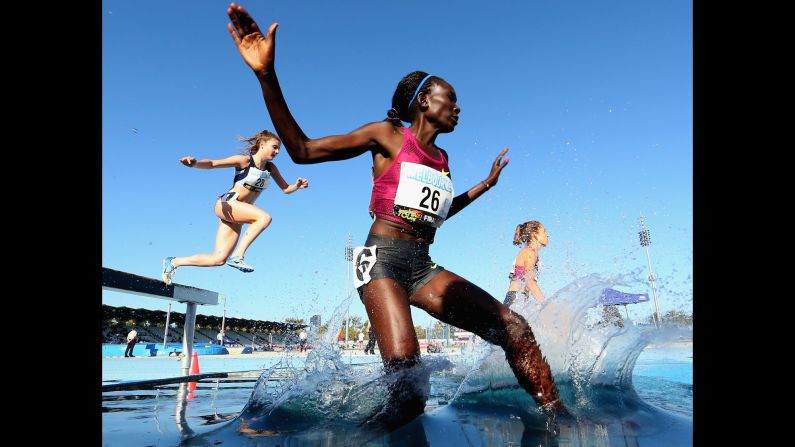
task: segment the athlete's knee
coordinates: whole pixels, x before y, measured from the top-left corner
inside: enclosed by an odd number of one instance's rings
[[[214,256],[211,260],[212,266],[220,266],[225,264],[227,258],[226,257]]]
[[[514,343],[524,338],[530,337],[534,338],[530,327],[524,317],[513,311],[509,310],[503,317],[505,332],[506,336],[505,343]]]
[[[396,330],[393,327],[390,332],[387,328],[375,326],[390,335],[378,340],[385,365],[400,368],[410,367],[416,365],[420,358],[420,346],[413,328],[404,328],[404,330]]]
[[[267,213],[264,212],[259,215],[258,215],[255,223],[260,226],[267,227],[272,221],[272,216]]]

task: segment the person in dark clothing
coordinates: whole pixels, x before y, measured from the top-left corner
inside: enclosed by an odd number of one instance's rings
[[[375,354],[374,350],[377,340],[377,338],[374,327],[371,324],[368,331],[368,343],[365,348],[364,351],[365,354]]]
[[[127,340],[128,344],[123,357],[134,357],[133,353],[133,349],[137,341],[137,332],[134,328],[127,334]]]

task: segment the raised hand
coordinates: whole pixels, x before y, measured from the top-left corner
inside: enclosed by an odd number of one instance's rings
[[[179,161],[184,165],[190,167],[192,167],[196,165],[197,161],[194,157],[190,156],[185,156],[187,157],[181,157]]]
[[[498,181],[500,174],[502,170],[509,162],[510,158],[506,157],[504,161],[501,161],[502,157],[506,154],[509,149],[508,147],[505,147],[500,153],[497,157],[494,162],[491,166],[491,170],[486,180],[485,180],[489,187],[496,185]]]
[[[278,23],[274,22],[269,28],[266,36],[263,36],[258,26],[245,9],[239,5],[231,3],[227,11],[232,23],[228,24],[229,31],[243,59],[258,76],[263,75],[273,70],[275,55],[275,33]]]
[[[296,180],[295,184],[298,189],[301,189],[308,188],[309,184],[308,179],[300,178],[300,177]]]

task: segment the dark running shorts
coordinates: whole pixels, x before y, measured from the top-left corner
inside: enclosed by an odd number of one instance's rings
[[[233,200],[235,200],[239,197],[239,193],[232,191],[234,190],[231,190],[219,196],[222,202],[229,202]]]
[[[364,246],[369,247],[375,245],[375,261],[369,271],[370,280],[385,278],[390,278],[400,283],[410,296],[427,283],[436,275],[445,269],[432,261],[429,255],[429,244],[422,244],[412,241],[369,234]],[[361,276],[361,272],[369,267],[362,261],[364,257],[360,256],[355,260],[356,266],[354,274]],[[361,299],[363,299],[363,287],[359,286],[358,291]]]

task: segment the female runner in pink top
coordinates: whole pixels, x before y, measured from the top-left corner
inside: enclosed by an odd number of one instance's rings
[[[427,251],[438,227],[496,184],[509,159],[501,160],[509,148],[504,148],[491,165],[487,177],[459,195],[454,195],[447,154],[435,144],[439,134],[452,132],[458,123],[460,110],[453,86],[441,78],[419,71],[411,72],[400,81],[394,93],[388,120],[366,124],[347,134],[308,138],[290,112],[279,85],[274,66],[276,22],[271,25],[265,37],[245,9],[233,2],[227,10],[232,23],[228,27],[242,57],[258,78],[266,105],[275,128],[292,160],[300,164],[345,160],[369,152],[373,160],[373,190],[370,205],[374,218],[366,243],[354,251],[356,267],[355,284],[377,335],[382,360],[388,373],[404,377],[405,370],[419,364],[420,350],[410,311],[411,305],[422,309],[441,321],[472,332],[505,350],[506,357],[519,382],[538,403],[551,412],[566,413],[549,367],[526,320],[476,285],[431,261]],[[369,423],[384,423],[389,429],[402,425],[423,412],[429,386],[427,372],[424,380],[399,380],[391,387],[389,403],[369,418]],[[402,126],[401,120],[411,124],[408,128]]]
[[[544,226],[536,220],[517,225],[513,241],[514,245],[526,244],[515,257],[513,268],[509,275],[510,283],[504,302],[505,306],[511,306],[519,295],[526,300],[531,294],[539,304],[544,301],[545,297],[537,283],[537,278],[539,274],[539,264],[538,251],[548,243],[548,235]]]

